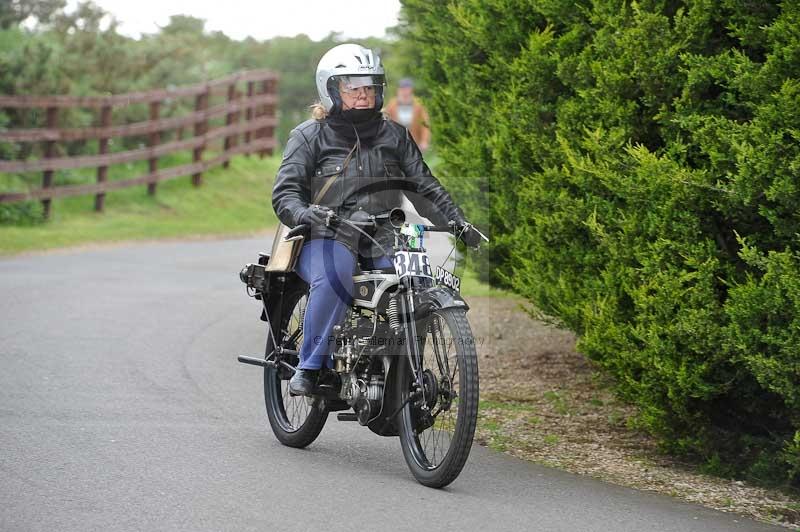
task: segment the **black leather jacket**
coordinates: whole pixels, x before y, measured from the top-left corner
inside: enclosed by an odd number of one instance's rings
[[[368,141],[362,140],[360,148],[353,156],[343,174],[339,176],[317,204],[333,209],[338,215],[348,218],[356,211],[361,210],[373,215],[385,213],[402,204],[402,193],[406,195],[420,214],[437,225],[446,225],[449,220],[464,221],[463,214],[424,162],[420,151],[406,128],[384,117],[375,136]],[[355,143],[346,139],[324,120],[307,120],[291,131],[275,181],[272,197],[273,207],[280,221],[290,227],[296,226],[302,213],[331,176],[341,174],[344,163]],[[306,239],[331,238],[341,241],[365,257],[377,257],[381,255],[367,239],[360,238],[347,226],[327,227],[323,225],[312,227]],[[374,238],[387,249],[391,249],[393,238],[387,221],[380,224]]]

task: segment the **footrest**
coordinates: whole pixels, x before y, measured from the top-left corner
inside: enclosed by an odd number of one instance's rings
[[[334,412],[339,411],[348,410],[352,407],[345,401],[340,399],[326,399],[325,403],[326,405],[326,409],[330,412]]]
[[[274,366],[274,362],[266,360],[262,358],[252,357],[243,355],[237,357],[238,361],[242,363],[259,366],[265,367],[270,366]]]
[[[342,412],[337,414],[337,420],[340,421],[357,421],[358,419],[357,415],[356,414],[351,412],[349,413]]]

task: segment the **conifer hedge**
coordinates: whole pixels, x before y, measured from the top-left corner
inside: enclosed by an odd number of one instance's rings
[[[521,294],[579,334],[579,349],[615,376],[620,394],[640,407],[638,423],[658,436],[669,449],[702,457],[720,474],[737,474],[769,482],[800,482],[800,3],[739,0],[639,0],[467,0],[439,2],[404,0],[403,15],[416,48],[439,153],[444,161],[443,180],[472,219],[495,238],[479,266],[484,276]]]

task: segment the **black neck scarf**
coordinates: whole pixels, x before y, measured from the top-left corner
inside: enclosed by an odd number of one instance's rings
[[[379,110],[371,109],[352,109],[327,117],[327,122],[334,131],[350,142],[360,141],[369,144],[372,139],[376,137],[381,125],[383,121],[383,116]]]

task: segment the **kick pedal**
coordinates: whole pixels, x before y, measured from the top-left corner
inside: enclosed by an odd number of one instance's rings
[[[337,414],[337,420],[340,421],[357,421],[358,419],[357,414],[350,412],[351,413],[343,412]]]

